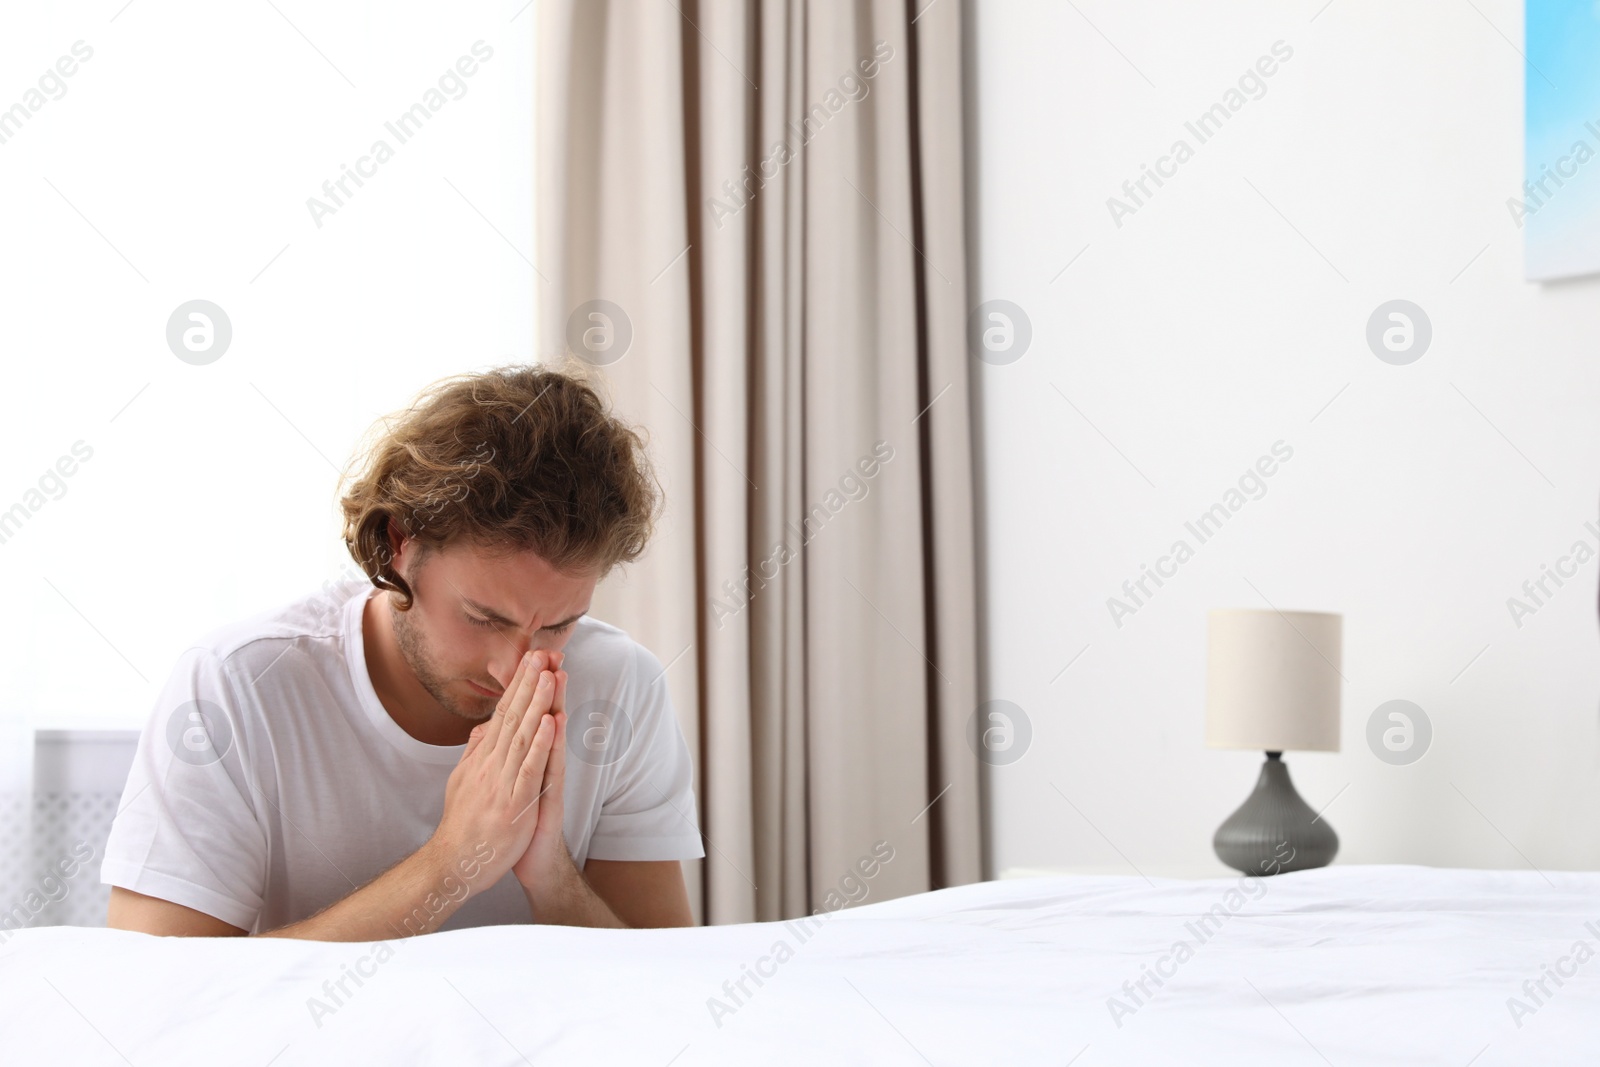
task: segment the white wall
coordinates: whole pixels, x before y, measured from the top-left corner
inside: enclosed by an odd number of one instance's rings
[[[520,0],[464,5],[290,2],[239,5],[114,0],[7,9],[0,39],[0,111],[15,105],[81,41],[90,53],[0,145],[0,316],[5,386],[0,405],[0,511],[28,507],[27,522],[0,543],[0,719],[39,715],[44,726],[140,725],[178,655],[205,630],[302,595],[353,565],[337,535],[336,479],[362,432],[437,377],[534,357],[536,276],[533,267],[533,15]],[[175,307],[199,297],[221,305],[234,327],[230,348],[208,366],[188,365],[167,348],[166,324]],[[480,39],[493,52],[402,145],[385,127],[433,88]],[[395,152],[319,227],[306,204],[381,138]],[[42,479],[80,439],[93,454],[60,483]]]
[[[1211,833],[1252,787],[1260,755],[1203,747],[1205,611],[1231,605],[1344,613],[1343,751],[1287,755],[1298,788],[1341,834],[1339,862],[1573,869],[1600,865],[1600,733],[1597,729],[1596,563],[1591,559],[1519,628],[1506,601],[1589,534],[1600,476],[1600,279],[1538,286],[1522,282],[1521,237],[1505,205],[1522,185],[1522,9],[1514,0],[1240,2],[975,0],[977,258],[980,298],[1013,300],[1032,319],[1032,347],[1014,364],[980,367],[986,504],[987,697],[1016,701],[1032,718],[1033,746],[1021,762],[992,770],[994,868],[1056,865],[1156,872],[1212,866]],[[1184,528],[1280,439],[1294,456],[1119,629],[1106,601],[1187,533]],[[1435,728],[1430,751],[1408,767],[1380,763],[1364,739],[1369,714],[1395,697],[1420,704]],[[1381,363],[1365,343],[1368,315],[1396,297],[1420,304],[1434,327],[1430,350],[1409,366]],[[1280,39],[1294,52],[1209,142],[1200,144],[1184,129]],[[1105,202],[1183,137],[1195,156],[1118,228]]]

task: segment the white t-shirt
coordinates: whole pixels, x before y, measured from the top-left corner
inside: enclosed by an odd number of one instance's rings
[[[383,709],[367,672],[362,633],[363,606],[378,590],[364,577],[328,585],[320,592],[209,633],[179,658],[143,731],[106,848],[100,881],[197,909],[255,934],[301,920],[354,891],[422,846],[441,820],[446,781],[466,747],[428,745],[408,735]],[[563,832],[574,862],[703,858],[687,744],[673,712],[659,659],[615,627],[585,615],[565,647],[568,723]],[[532,922],[522,886],[509,873],[460,907],[441,929]],[[440,896],[460,896],[455,885],[441,888]]]

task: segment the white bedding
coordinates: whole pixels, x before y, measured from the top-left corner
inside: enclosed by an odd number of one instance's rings
[[[791,923],[638,932],[531,926],[470,929],[391,943],[392,955],[379,962],[380,944],[333,944],[274,939],[164,939],[118,931],[59,927],[15,932],[0,947],[0,1060],[7,1064],[401,1064],[878,1064],[1190,1064],[1596,1064],[1600,1057],[1600,898],[1600,873],[1471,871],[1389,866],[1340,866],[1258,881],[1072,877],[983,883],[848,909],[821,920],[807,941]],[[336,999],[323,989],[348,969],[368,973]],[[765,956],[763,985],[726,991]],[[1216,905],[1202,941],[1192,924]],[[1159,965],[1163,984],[1132,984]],[[771,956],[780,941],[793,955]]]

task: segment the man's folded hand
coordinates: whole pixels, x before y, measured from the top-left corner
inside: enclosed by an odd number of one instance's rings
[[[557,722],[548,714],[561,684],[553,671],[547,669],[549,653],[539,650],[524,654],[492,717],[472,730],[461,759],[447,781],[443,816],[428,846],[446,860],[471,857],[481,862],[483,876],[474,880],[475,890],[493,885],[527,852],[550,796],[544,789],[553,752],[558,759],[562,743]],[[490,859],[483,860],[483,843],[489,845]],[[556,790],[558,821],[560,797]]]

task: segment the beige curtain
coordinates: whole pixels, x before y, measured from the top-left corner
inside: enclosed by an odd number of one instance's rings
[[[540,5],[539,282],[546,358],[581,358],[598,367],[617,410],[647,428],[669,508],[647,557],[602,585],[594,610],[656,652],[693,753],[706,855],[690,879],[699,922],[772,921],[981,879],[980,764],[966,736],[977,701],[972,439],[965,319],[961,0],[847,3],[842,0],[548,0]]]

